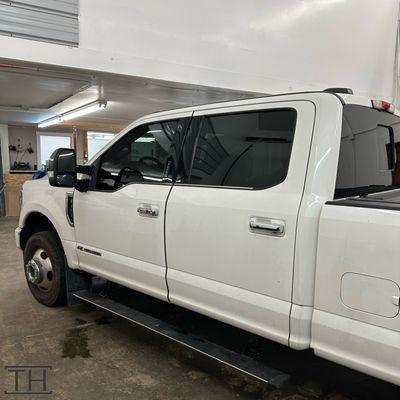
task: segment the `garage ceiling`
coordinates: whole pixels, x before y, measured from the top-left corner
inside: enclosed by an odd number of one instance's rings
[[[104,99],[108,101],[107,109],[67,122],[71,126],[75,125],[96,130],[99,126],[102,130],[108,125],[114,130],[121,128],[141,116],[152,112],[183,107],[198,104],[251,97],[261,94],[258,93],[243,92],[141,78],[102,73],[73,69],[68,69],[28,64],[17,64],[4,60],[0,62],[0,123],[16,125],[32,125],[57,115],[99,99]]]
[[[45,73],[22,71],[0,65],[0,86],[2,90],[0,92],[0,103],[2,107],[9,107],[13,108],[18,107],[29,109],[31,108],[44,109],[48,109],[71,95],[71,93],[76,93],[91,86],[91,80],[84,77],[80,78],[64,77],[61,75],[46,75]]]

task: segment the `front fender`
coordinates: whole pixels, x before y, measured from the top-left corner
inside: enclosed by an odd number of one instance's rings
[[[44,178],[39,180],[27,181],[23,186],[23,204],[21,210],[19,222],[19,228],[22,229],[26,226],[27,218],[33,213],[39,213],[46,217],[53,225],[63,245],[69,266],[72,268],[78,268],[78,262],[76,252],[76,247],[75,232],[74,228],[70,226],[66,217],[65,203],[66,193],[73,189],[54,187],[50,186],[47,179]]]

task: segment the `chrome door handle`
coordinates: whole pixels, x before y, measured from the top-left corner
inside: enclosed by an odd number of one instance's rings
[[[159,210],[158,206],[149,204],[139,204],[137,211],[141,216],[156,217],[159,215]]]
[[[255,233],[259,233],[274,236],[280,237],[284,236],[285,232],[285,222],[282,220],[273,219],[261,217],[251,217],[249,225],[251,231]]]

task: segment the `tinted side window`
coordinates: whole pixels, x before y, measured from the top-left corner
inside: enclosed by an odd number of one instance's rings
[[[336,186],[335,197],[348,197],[381,190],[387,187],[400,184],[400,117],[368,107],[356,105],[344,105],[343,112],[342,132]]]
[[[200,124],[195,152],[189,180],[190,184],[211,185],[256,188],[270,187],[281,183],[287,175],[295,128],[296,114],[295,110],[271,110],[267,111],[253,112],[212,116],[204,117]]]
[[[179,148],[182,137],[186,128],[187,119],[180,119],[178,120],[168,121],[140,126],[133,130],[116,143],[102,156],[97,177],[96,188],[102,190],[115,190],[129,183],[158,182],[172,181],[178,156]]]

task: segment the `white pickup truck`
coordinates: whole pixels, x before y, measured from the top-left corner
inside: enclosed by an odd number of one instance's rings
[[[125,129],[86,165],[77,167],[74,149],[58,149],[49,162],[48,178],[28,182],[23,185],[21,214],[16,234],[17,245],[23,250],[26,276],[31,292],[38,301],[51,307],[60,303],[66,298],[65,269],[80,270],[186,308],[298,350],[312,348],[317,355],[396,384],[400,384],[400,118],[390,103],[358,97],[345,90],[297,93],[198,106],[152,114],[139,119]]]

